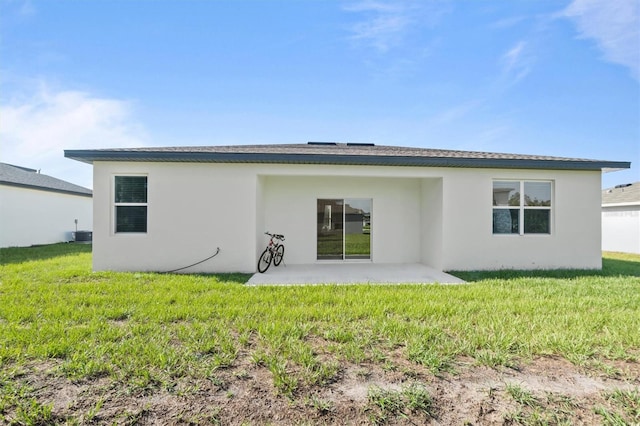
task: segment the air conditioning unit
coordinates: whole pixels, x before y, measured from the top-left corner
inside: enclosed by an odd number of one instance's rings
[[[76,231],[72,233],[73,239],[74,242],[79,243],[91,243],[92,241],[92,231],[86,231],[82,230],[84,231]]]

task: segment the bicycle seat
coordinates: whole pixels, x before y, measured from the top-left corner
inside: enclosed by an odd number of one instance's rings
[[[278,234],[273,234],[273,237],[281,240],[284,241],[285,239],[284,235]]]

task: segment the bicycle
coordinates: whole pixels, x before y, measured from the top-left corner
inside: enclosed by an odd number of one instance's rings
[[[259,259],[257,267],[260,273],[264,273],[268,269],[272,262],[276,267],[280,265],[283,259],[285,247],[281,242],[285,240],[284,235],[278,234],[272,234],[266,231],[265,234],[270,236],[269,242]]]

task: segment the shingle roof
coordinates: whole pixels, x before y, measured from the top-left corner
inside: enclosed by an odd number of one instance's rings
[[[620,185],[613,188],[603,190],[602,195],[602,205],[613,204],[640,204],[640,182],[636,182],[632,184]]]
[[[317,164],[404,166],[510,168],[567,169],[595,170],[629,168],[630,162],[621,162],[545,156],[450,150],[329,142],[310,142],[306,144],[290,144],[174,147],[107,149],[93,150],[65,150],[65,157],[88,163],[95,161],[168,161],[199,162],[252,163]]]
[[[0,163],[0,185],[14,186],[46,191],[63,193],[89,197],[93,196],[91,190],[68,182],[63,180],[39,173],[36,170],[4,163]]]

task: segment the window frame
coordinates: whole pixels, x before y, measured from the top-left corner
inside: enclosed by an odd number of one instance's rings
[[[555,203],[554,196],[554,181],[549,179],[512,179],[506,178],[504,179],[493,179],[491,187],[492,195],[492,200],[494,196],[493,192],[495,188],[495,183],[500,182],[507,182],[518,183],[519,187],[519,206],[502,205],[502,206],[492,205],[492,219],[495,210],[518,210],[518,233],[498,233],[494,232],[492,220],[492,235],[497,236],[551,236],[554,232],[554,224],[553,215]],[[527,206],[525,203],[525,183],[548,183],[550,193],[549,198],[550,206]],[[525,232],[525,210],[543,210],[549,212],[549,232],[543,233]]]
[[[111,210],[112,214],[112,235],[144,235],[148,234],[149,226],[149,217],[148,213],[149,203],[149,179],[148,174],[142,173],[117,173],[112,175],[112,180],[111,202],[112,206]],[[146,178],[146,202],[143,203],[139,202],[116,202],[116,179],[119,177],[142,177]],[[118,212],[117,214],[118,207],[124,207],[145,207],[147,208],[145,220],[146,222],[146,231],[117,231]]]

